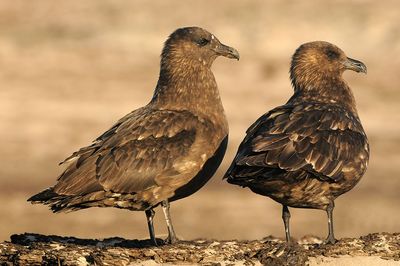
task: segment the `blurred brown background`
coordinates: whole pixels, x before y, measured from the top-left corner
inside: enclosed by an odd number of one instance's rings
[[[286,101],[292,92],[288,76],[290,56],[301,43],[314,40],[327,40],[339,46],[351,57],[365,62],[368,67],[368,75],[346,72],[345,77],[353,89],[358,105],[359,114],[370,139],[372,155],[368,172],[353,190],[336,200],[335,225],[337,237],[353,236],[380,231],[400,231],[400,178],[399,174],[400,154],[400,72],[400,3],[396,1],[200,1],[41,1],[1,1],[0,6],[0,138],[0,240],[5,240],[13,233],[30,232],[65,235],[88,238],[118,236],[130,238],[140,238],[148,236],[144,213],[112,209],[92,209],[66,214],[53,214],[44,206],[33,206],[25,201],[31,195],[53,184],[62,169],[58,163],[78,148],[88,144],[123,115],[147,103],[152,95],[158,76],[159,56],[163,43],[169,34],[178,27],[196,25],[206,28],[213,33],[224,43],[238,49],[242,55],[239,62],[222,58],[217,59],[213,67],[230,124],[230,141],[227,154],[219,171],[210,183],[193,196],[172,204],[172,213],[177,232],[182,238],[255,239],[272,234],[283,237],[280,205],[269,199],[223,182],[221,178],[231,160],[248,126],[264,112]],[[292,209],[292,235],[298,237],[308,234],[325,236],[328,227],[324,211]],[[156,228],[158,235],[166,233],[162,212],[157,210]]]

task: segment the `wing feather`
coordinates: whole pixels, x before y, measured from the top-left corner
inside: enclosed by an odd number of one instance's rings
[[[180,175],[186,175],[187,182],[189,177],[188,172],[200,170],[203,163],[214,154],[213,147],[201,149],[197,148],[209,140],[202,140],[198,137],[205,133],[209,134],[214,130],[213,125],[209,120],[201,119],[186,111],[150,110],[145,108],[141,108],[129,114],[120,120],[111,128],[95,140],[92,145],[85,147],[74,153],[63,162],[71,161],[66,170],[59,178],[54,188],[54,192],[65,195],[81,195],[94,191],[104,190],[122,193],[133,193],[150,188],[161,182],[169,182],[174,183],[173,178]],[[204,154],[202,161],[195,161],[199,158]],[[195,155],[193,149],[196,145]]]
[[[245,138],[240,147],[234,161],[225,176],[234,179],[235,173],[250,172],[244,170],[244,166],[251,167],[277,168],[290,172],[294,172],[300,169],[312,173],[314,177],[334,182],[343,178],[345,166],[355,171],[365,171],[365,166],[358,170],[351,164],[356,161],[363,160],[361,164],[366,166],[369,154],[369,148],[367,139],[358,117],[344,108],[337,105],[330,105],[315,103],[305,103],[294,106],[286,105],[276,108],[258,119],[249,129]]]

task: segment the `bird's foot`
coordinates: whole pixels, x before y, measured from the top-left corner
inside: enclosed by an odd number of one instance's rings
[[[289,248],[292,247],[294,244],[293,240],[289,240],[288,242],[287,240],[285,244],[287,245],[285,246]]]
[[[155,239],[150,239],[151,244],[156,247],[158,246],[157,240]]]
[[[296,240],[291,238],[288,240],[286,240],[285,245],[285,246],[287,250],[291,250],[292,248],[297,246],[298,244]]]
[[[327,245],[332,245],[336,243],[338,241],[332,236],[328,236],[323,242],[322,244]]]
[[[164,244],[167,244],[172,245],[178,243],[180,240],[176,237],[168,237],[164,240]]]
[[[165,240],[158,238],[154,238],[156,239],[151,239],[147,240],[150,241],[147,243],[149,243],[148,245],[153,247],[157,247],[162,246],[166,244]]]
[[[297,241],[294,239],[289,240],[291,241],[282,242],[282,243],[278,245],[278,250],[277,248],[276,254],[281,253],[290,254],[294,252],[296,253],[299,249],[299,245]]]

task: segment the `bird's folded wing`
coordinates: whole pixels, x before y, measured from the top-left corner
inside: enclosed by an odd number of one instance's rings
[[[352,167],[350,162],[367,163],[369,149],[368,142],[358,117],[341,107],[333,105],[307,104],[294,106],[280,106],[261,117],[247,130],[247,135],[239,148],[233,164],[241,166],[241,172],[245,166],[256,166],[277,168],[289,171],[295,171],[302,169],[311,172],[316,176],[324,180],[336,181],[342,179],[345,172],[356,171],[358,167]],[[234,176],[235,166],[232,166],[228,171],[227,175]]]
[[[200,119],[189,112],[185,111],[151,110],[143,108],[130,113],[120,120],[110,129],[95,140],[93,144],[76,152],[67,160],[72,161],[63,174],[59,177],[58,182],[54,188],[56,193],[69,195],[84,194],[104,189],[119,193],[134,193],[163,183],[174,184],[174,177],[187,177],[193,171],[199,171],[205,160],[213,154],[205,148],[207,140],[199,137],[205,134],[212,134],[212,124],[208,120]]]

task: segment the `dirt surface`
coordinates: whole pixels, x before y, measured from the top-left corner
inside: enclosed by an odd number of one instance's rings
[[[214,64],[213,69],[230,126],[228,150],[219,171],[205,187],[191,197],[173,203],[171,208],[172,217],[178,236],[184,239],[261,239],[267,235],[284,236],[280,205],[270,199],[228,184],[221,179],[249,125],[265,112],[287,101],[292,92],[288,74],[290,57],[301,43],[317,40],[325,40],[337,44],[351,57],[363,61],[368,67],[368,75],[349,72],[343,75],[354,91],[359,113],[371,145],[371,159],[367,173],[355,188],[338,199],[334,213],[336,238],[355,237],[373,232],[400,232],[400,74],[400,1],[357,0],[307,1],[277,0],[228,0],[180,1],[146,0],[124,1],[104,0],[92,1],[14,0],[0,2],[0,241],[7,240],[12,233],[34,232],[46,235],[71,235],[82,238],[104,238],[116,235],[128,239],[148,237],[145,215],[141,212],[132,212],[113,209],[90,209],[68,214],[52,214],[46,206],[32,205],[25,201],[30,196],[53,184],[63,169],[57,164],[81,146],[87,145],[125,114],[147,103],[150,99],[158,77],[160,53],[163,43],[169,34],[178,27],[195,25],[204,27],[214,33],[222,42],[239,50],[241,57],[240,62],[219,57]],[[325,211],[291,209],[292,236],[299,238],[308,234],[325,237],[327,233],[327,221]],[[167,234],[161,210],[157,209],[155,224],[157,235]]]
[[[174,245],[163,245],[161,238],[159,247],[151,247],[149,240],[128,240],[121,238],[111,238],[102,240],[90,239],[80,239],[71,237],[49,236],[34,234],[11,235],[11,242],[0,243],[0,263],[4,264],[11,263],[15,265],[35,264],[48,265],[87,265],[91,264],[100,265],[146,265],[165,264],[170,265],[181,264],[190,265],[194,264],[207,265],[235,265],[239,264],[246,265],[315,265],[336,262],[336,263],[344,259],[349,263],[362,259],[366,265],[377,262],[383,265],[395,265],[400,263],[400,234],[380,233],[382,234],[371,234],[355,239],[351,238],[341,239],[334,245],[328,245],[322,244],[320,239],[311,236],[303,238],[289,246],[281,240],[271,236],[260,241],[226,241],[206,240],[184,241]]]

